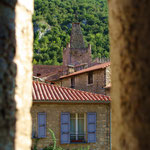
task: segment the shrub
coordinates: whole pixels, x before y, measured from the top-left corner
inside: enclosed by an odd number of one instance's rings
[[[56,142],[56,138],[54,133],[53,130],[49,129],[49,133],[50,133],[52,138],[53,144],[50,144],[50,145],[43,148],[43,150],[66,150],[61,147],[58,147]],[[76,148],[71,150],[89,150],[91,148],[88,146],[86,147],[82,147],[78,149],[77,149]],[[34,147],[33,145],[33,150],[37,150],[37,144],[39,140],[40,139],[36,139],[35,142]]]
[[[44,148],[43,150],[65,150],[63,148],[59,147],[57,147],[56,143],[57,145],[56,140],[56,138],[54,133],[53,130],[49,129],[49,133],[50,133],[53,141],[53,145],[50,145]]]

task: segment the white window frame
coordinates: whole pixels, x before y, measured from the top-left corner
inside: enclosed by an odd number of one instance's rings
[[[86,113],[72,113],[75,114],[75,130],[76,136],[76,140],[78,140],[78,120],[79,116],[78,118],[79,114],[83,114],[84,115],[83,119],[84,117],[84,139],[86,139],[86,130],[87,132],[86,127]]]

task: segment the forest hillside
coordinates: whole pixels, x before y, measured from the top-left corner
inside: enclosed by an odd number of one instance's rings
[[[71,29],[72,27],[72,22],[80,22],[86,46],[89,42],[92,46],[92,58],[101,57],[109,57],[109,47],[108,24],[108,15],[107,0],[35,0],[35,9],[33,17],[34,33],[34,51],[33,64],[57,65],[62,65],[62,55],[63,49],[70,40]]]

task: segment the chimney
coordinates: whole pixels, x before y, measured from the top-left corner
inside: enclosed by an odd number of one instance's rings
[[[68,65],[68,74],[74,73],[75,71],[74,66],[72,65]]]

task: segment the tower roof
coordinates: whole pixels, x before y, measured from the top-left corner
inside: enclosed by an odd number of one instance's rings
[[[72,48],[76,48],[74,49],[79,48],[85,48],[85,46],[82,33],[81,30],[80,23],[72,23],[72,30],[71,34],[70,47]]]

